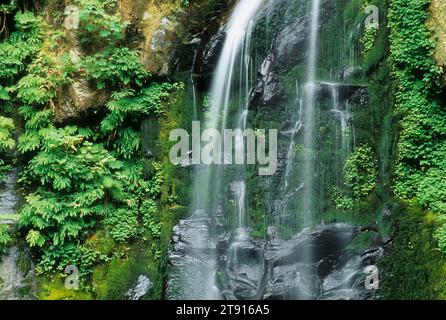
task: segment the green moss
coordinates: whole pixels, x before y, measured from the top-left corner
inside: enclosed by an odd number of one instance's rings
[[[125,295],[128,290],[136,283],[139,276],[144,275],[149,276],[147,266],[149,257],[138,251],[145,248],[133,247],[129,253],[127,258],[123,259],[117,259],[112,261],[108,264],[102,266],[95,269],[93,276],[93,285],[95,293],[97,299],[104,300],[118,300],[129,299]]]
[[[390,254],[381,264],[383,278],[381,293],[384,299],[418,299],[422,300],[437,299],[446,299],[446,262],[441,253],[437,248],[437,243],[432,235],[437,226],[434,215],[421,209],[419,205],[415,203],[407,203],[403,209],[394,216],[396,237],[393,241],[393,246]]]
[[[41,300],[91,300],[92,298],[91,293],[79,290],[73,290],[66,289],[64,283],[63,279],[59,278],[38,278],[38,299]]]
[[[347,248],[355,252],[361,253],[365,251],[366,249],[370,248],[372,242],[376,239],[377,235],[375,232],[374,232],[368,231],[370,232],[364,232],[358,235]]]

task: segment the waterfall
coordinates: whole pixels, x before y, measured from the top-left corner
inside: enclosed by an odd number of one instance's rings
[[[315,124],[314,111],[315,104],[314,93],[315,86],[314,84],[316,73],[317,50],[317,46],[319,22],[319,17],[320,1],[318,0],[312,1],[311,14],[311,28],[310,35],[309,56],[307,78],[307,83],[305,87],[304,116],[304,149],[305,154],[302,169],[305,187],[304,188],[303,211],[303,221],[304,225],[308,226],[312,224],[313,216],[314,212],[313,208],[314,194],[313,188],[315,171],[314,164],[314,128]]]
[[[7,251],[3,256],[0,256],[0,300],[31,299],[34,292],[34,272],[33,268],[24,268],[22,260],[26,258],[30,259],[27,252],[22,252],[18,245],[14,244]],[[18,170],[17,168],[8,174],[4,185],[0,185],[0,224],[5,224],[14,227],[19,217],[17,211],[19,200],[19,195],[15,187],[18,177]],[[28,287],[32,290],[23,290]]]
[[[246,222],[246,193],[245,170],[244,165],[238,165],[233,177],[228,177],[225,169],[229,155],[223,153],[223,159],[217,159],[214,154],[213,164],[218,164],[223,160],[224,165],[198,165],[200,159],[193,159],[195,166],[191,217],[187,220],[182,220],[174,232],[185,248],[180,248],[187,256],[177,257],[173,253],[174,269],[169,282],[168,297],[172,299],[217,299],[221,297],[215,283],[215,274],[217,270],[216,237],[216,223],[222,213],[220,203],[224,178],[234,178],[233,189],[236,199],[236,209],[238,216],[238,227],[243,227]],[[236,5],[229,19],[226,29],[226,36],[214,75],[212,80],[210,94],[210,109],[206,114],[203,129],[213,129],[222,131],[231,125],[240,132],[245,129],[248,115],[247,100],[252,80],[252,64],[250,55],[251,47],[251,36],[253,29],[253,18],[264,0],[240,0]],[[234,152],[243,152],[243,135],[237,135],[235,139]],[[230,121],[229,114],[235,112],[236,116],[235,121]]]
[[[302,120],[303,111],[302,108],[303,104],[303,100],[299,93],[299,85],[296,80],[296,91],[295,96],[294,103],[298,108],[298,112],[294,114],[292,118],[294,122],[294,126],[290,132],[290,143],[288,147],[286,158],[286,166],[280,193],[283,197],[279,204],[279,206],[277,209],[277,215],[276,224],[279,225],[282,223],[285,218],[289,216],[287,212],[289,209],[289,201],[292,200],[294,194],[299,191],[303,188],[303,183],[296,189],[290,189],[290,182],[291,176],[293,169],[296,146],[295,140],[297,135],[303,127]]]
[[[330,88],[331,93],[332,107],[331,112],[333,113],[340,124],[340,129],[335,131],[335,145],[336,151],[340,151],[340,155],[336,157],[337,163],[338,168],[342,168],[351,152],[350,122],[351,114],[350,105],[348,101],[345,102],[345,110],[341,110],[340,106],[339,95],[339,84],[328,84]],[[340,187],[340,176],[342,176],[342,170],[339,170],[338,181],[337,186]],[[341,136],[340,143],[338,137]]]
[[[241,87],[242,79],[246,79],[245,90],[239,87],[239,94],[244,96],[243,99],[240,95],[238,103],[242,107],[238,114],[245,119],[244,112],[247,108],[246,99],[249,93],[249,89],[248,85],[250,74],[250,60],[249,56],[252,28],[252,19],[259,8],[263,0],[242,0],[236,6],[227,26],[226,37],[223,47],[212,82],[210,95],[211,99],[210,111],[205,122],[205,128],[218,129],[222,130],[227,128],[227,121],[231,99],[234,99],[232,92],[234,88],[235,77],[237,61],[238,58],[241,66],[239,83]],[[201,191],[194,195],[196,202],[192,205],[197,210],[208,210],[216,205],[216,198],[220,192],[222,171],[221,165],[217,169],[207,166],[204,168],[199,168],[195,175],[195,181],[199,183]],[[244,127],[246,120],[238,122]],[[223,159],[227,161],[225,154]],[[215,162],[222,159],[214,159]]]
[[[315,85],[317,53],[317,47],[319,20],[320,0],[314,0],[311,5],[311,27],[309,45],[309,55],[307,67],[307,77],[303,92],[300,97],[298,83],[296,83],[296,97],[294,103],[298,109],[292,117],[294,124],[290,137],[290,143],[287,151],[285,173],[283,179],[281,190],[282,199],[279,204],[276,214],[278,219],[277,224],[280,225],[284,223],[284,219],[289,216],[289,202],[293,199],[293,195],[299,191],[302,191],[303,203],[301,207],[303,223],[304,227],[312,224],[313,208],[313,201],[314,195],[313,188],[315,171],[314,164],[315,159],[313,154],[315,146],[314,135],[314,131],[315,121],[314,116],[315,98],[314,89]],[[290,182],[294,165],[293,160],[295,156],[296,148],[295,137],[303,128],[303,163],[300,169],[300,174],[301,180],[297,188],[290,190]]]

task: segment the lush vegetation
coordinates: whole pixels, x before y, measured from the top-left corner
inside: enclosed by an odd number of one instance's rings
[[[391,57],[398,86],[397,99],[397,110],[401,116],[400,125],[401,129],[398,147],[398,157],[396,167],[395,191],[401,198],[410,199],[416,197],[424,209],[430,209],[437,213],[439,224],[443,219],[442,215],[446,213],[446,190],[445,185],[446,163],[445,159],[446,115],[443,102],[440,97],[440,78],[442,71],[437,65],[433,58],[435,44],[426,25],[430,1],[425,0],[407,1],[393,1],[389,15],[392,32],[391,37],[392,55]],[[444,232],[440,231],[435,233],[441,238]],[[440,244],[444,244],[444,238],[440,240]],[[446,246],[441,248],[446,251]]]
[[[129,21],[124,21],[116,10],[116,1],[104,0],[79,0],[74,3],[79,9],[79,28],[76,35],[85,53],[80,59],[69,58],[69,47],[70,30],[63,31],[61,24],[65,17],[50,23],[44,17],[30,11],[23,13],[16,6],[8,8],[15,21],[13,31],[0,45],[0,97],[4,115],[0,117],[0,151],[2,155],[16,146],[12,136],[15,127],[14,121],[5,114],[16,114],[23,119],[23,129],[16,145],[25,166],[19,181],[26,199],[20,210],[20,229],[27,243],[38,257],[37,274],[52,277],[62,273],[67,265],[74,265],[79,268],[82,289],[95,292],[95,288],[90,285],[94,267],[125,258],[135,242],[151,251],[151,259],[156,265],[161,253],[160,237],[162,216],[160,200],[164,178],[162,164],[154,159],[142,161],[140,122],[146,117],[161,117],[165,112],[164,107],[173,91],[181,91],[181,84],[155,83],[139,62],[138,52],[127,43]],[[54,110],[56,104],[65,98],[62,88],[70,86],[79,79],[85,79],[108,96],[107,114],[94,125],[63,124],[55,121]],[[11,241],[7,227],[0,225],[0,249]],[[0,159],[0,179],[8,168]],[[103,240],[93,241],[99,233]],[[142,272],[148,273],[147,267]]]
[[[182,105],[188,98],[181,80],[191,75],[152,76],[141,60],[141,31],[131,16],[122,13],[122,0],[74,0],[69,3],[78,7],[78,26],[66,29],[66,20],[71,13],[62,14],[65,4],[59,1],[35,1],[55,8],[50,13],[14,0],[0,6],[2,20],[0,50],[0,187],[14,167],[20,168],[19,186],[21,195],[18,227],[0,223],[0,255],[13,243],[27,248],[35,260],[41,299],[121,299],[141,274],[149,276],[154,285],[148,298],[163,298],[167,267],[167,251],[173,228],[190,197],[190,178],[186,168],[181,172],[167,159],[169,130],[189,126],[192,115]],[[362,234],[353,249],[361,250],[384,239],[393,238],[391,252],[382,263],[384,278],[382,294],[387,298],[445,298],[446,210],[446,112],[441,78],[444,72],[434,59],[435,40],[426,23],[431,0],[335,0],[336,13],[327,19],[320,31],[317,78],[336,82],[351,70],[350,78],[341,80],[367,89],[368,107],[351,105],[355,132],[341,133],[356,136],[348,157],[333,149],[336,124],[332,117],[319,119],[315,168],[325,177],[314,185],[324,197],[317,205],[317,221],[378,225],[379,234]],[[249,195],[247,213],[253,237],[266,238],[268,226],[274,223],[270,213],[280,196],[282,177],[259,177],[254,166],[247,169]],[[260,62],[268,52],[275,35],[305,10],[300,1],[290,1],[290,6],[261,18],[254,31],[253,51]],[[302,64],[278,72],[289,100],[283,103],[287,111],[297,110],[296,85],[306,82],[306,67]],[[65,104],[73,104],[73,94],[80,86],[95,94],[85,109],[77,110],[81,117],[61,117]],[[256,128],[277,127],[284,114],[275,110],[259,110],[248,120]],[[278,226],[282,235],[290,238],[301,225],[298,215],[300,199],[296,196],[290,206],[294,218]],[[80,271],[80,290],[70,293],[62,286],[67,265],[75,265]],[[362,27],[366,5],[376,5],[380,10],[379,29]],[[198,1],[171,1],[175,12],[199,8]],[[201,101],[205,118],[211,98],[197,87],[192,99]],[[228,201],[227,208],[227,226],[235,223],[236,203]],[[317,108],[332,108],[331,102],[317,101]],[[280,148],[287,150],[289,137],[285,137]],[[300,180],[297,172],[289,179],[292,183]],[[299,140],[295,152],[305,151]],[[296,157],[294,166],[300,166],[302,159]],[[191,21],[194,26],[203,22]]]

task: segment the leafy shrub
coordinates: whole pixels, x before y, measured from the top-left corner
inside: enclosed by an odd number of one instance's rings
[[[155,201],[151,199],[147,200],[145,200],[142,204],[141,209],[140,209],[142,213],[143,225],[149,232],[153,238],[159,238],[161,231],[161,224],[159,220],[158,218],[157,220],[156,214],[158,211],[157,205]]]
[[[347,159],[345,167],[345,180],[346,184],[352,191],[354,198],[359,199],[367,195],[375,188],[377,181],[377,164],[370,146],[363,145],[356,148],[352,154]]]
[[[104,215],[104,208],[102,202],[106,197],[107,192],[114,192],[110,189],[120,189],[120,184],[116,177],[116,171],[122,167],[122,163],[115,159],[100,145],[84,141],[83,135],[76,135],[68,129],[60,129],[56,131],[50,131],[44,142],[43,151],[39,153],[31,160],[27,169],[21,179],[22,184],[31,186],[36,183],[40,185],[37,190],[26,197],[26,202],[21,211],[21,222],[22,226],[31,228],[40,232],[44,240],[37,244],[41,246],[47,242],[55,245],[62,244],[67,240],[73,240],[82,235],[95,225],[95,219]]]
[[[124,39],[125,35],[125,30],[130,22],[123,22],[118,15],[111,14],[116,8],[116,1],[110,0],[76,0],[75,4],[80,8],[79,13],[80,26],[79,24],[80,41],[88,45],[95,45],[106,43],[112,46],[116,44],[116,42]]]
[[[446,134],[446,114],[444,110],[444,102],[440,94],[440,79],[442,71],[434,59],[435,41],[431,38],[431,34],[426,24],[430,0],[415,0],[411,1],[395,0],[390,4],[389,19],[391,31],[391,55],[393,70],[397,83],[397,109],[401,117],[400,124],[401,129],[398,145],[396,169],[395,193],[403,199],[410,199],[417,198],[424,208],[433,210],[437,213],[446,213],[446,199],[444,178],[446,174],[445,146]],[[442,239],[439,246],[446,252]],[[437,235],[443,235],[444,231],[440,230]],[[442,216],[438,214],[437,219],[442,220]]]
[[[12,241],[12,238],[10,234],[10,228],[6,225],[0,224],[0,255],[4,254],[6,252],[7,248]]]
[[[15,146],[15,141],[12,137],[13,131],[15,127],[12,119],[0,116],[0,185],[4,181],[6,172],[10,170],[10,165],[5,165],[5,161],[1,158],[5,151],[12,150]]]
[[[361,42],[362,48],[362,54],[364,55],[368,53],[373,47],[378,31],[378,29],[373,27],[368,27],[364,29],[364,32],[360,42]]]
[[[352,210],[354,207],[354,200],[349,196],[344,193],[341,189],[337,188],[336,187],[333,191],[332,196],[336,208],[343,211],[348,210]]]
[[[135,237],[138,233],[138,226],[137,213],[135,210],[131,210],[120,208],[121,209],[116,209],[110,212],[110,214],[105,221],[106,225],[110,228],[110,232],[114,240],[118,242],[124,242],[130,239]]]
[[[111,88],[115,88],[120,84],[128,85],[132,83],[141,86],[144,79],[149,75],[143,68],[139,60],[138,52],[137,52],[128,48],[110,47],[93,55],[85,57],[81,63],[80,66],[85,72],[88,78],[96,81],[97,89]]]
[[[63,33],[46,24],[40,16],[25,12],[16,14],[16,31],[0,44],[0,101],[11,110],[17,107],[23,120],[23,133],[19,136],[17,148],[24,156],[24,167],[19,180],[24,196],[19,225],[29,246],[38,259],[36,271],[39,275],[56,275],[61,273],[67,265],[76,265],[79,269],[82,282],[86,284],[94,266],[111,259],[120,259],[123,250],[117,250],[118,254],[109,248],[95,247],[90,240],[99,231],[105,233],[116,248],[138,241],[147,244],[156,260],[160,255],[158,239],[161,233],[161,221],[158,209],[164,174],[159,163],[152,162],[153,169],[148,173],[145,169],[140,151],[141,137],[139,130],[143,118],[164,115],[166,103],[172,91],[183,89],[182,85],[165,83],[159,84],[151,82],[139,59],[138,52],[126,45],[126,29],[128,25],[117,13],[116,0],[77,0],[72,3],[79,7],[80,20],[79,35],[86,54],[75,66],[71,62],[61,41]],[[83,77],[96,84],[97,90],[107,90],[107,94],[112,92],[105,117],[96,119],[101,122],[99,127],[54,124],[53,119],[53,110],[58,107],[61,88],[79,77]],[[13,147],[11,138],[14,128],[9,118],[0,118],[0,146]]]
[[[163,104],[169,96],[171,91],[174,89],[182,89],[182,86],[177,84],[173,85],[168,83],[164,83],[160,84],[153,84],[147,88],[143,88],[138,94],[133,90],[125,90],[112,93],[112,100],[107,105],[107,107],[110,112],[104,119],[101,124],[102,131],[106,132],[110,132],[118,127],[121,127],[129,116],[138,119],[142,116],[146,116],[152,114],[159,115],[163,113]]]

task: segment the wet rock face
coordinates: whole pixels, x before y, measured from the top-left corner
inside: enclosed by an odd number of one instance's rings
[[[227,299],[238,299],[242,300],[253,299],[260,299],[263,287],[265,270],[266,266],[264,256],[264,252],[262,248],[262,243],[257,242],[249,236],[246,229],[237,229],[229,240],[230,245],[227,251],[226,262],[226,268],[220,270],[226,280],[225,284],[220,282],[220,286],[223,287],[223,296]]]
[[[167,298],[170,300],[187,299],[214,299],[219,298],[217,287],[214,292],[209,292],[209,288],[214,286],[215,280],[216,260],[217,262],[215,244],[211,239],[211,229],[213,225],[209,218],[192,218],[187,220],[181,220],[179,225],[174,227],[172,245],[168,256],[171,269],[168,273],[169,277],[167,288]]]
[[[335,86],[338,93],[339,103],[343,103],[347,101],[354,105],[363,106],[367,105],[369,96],[367,88],[363,86],[358,85],[342,84],[337,84],[335,85],[329,83],[325,83],[321,82],[315,84],[314,92],[318,100],[332,100],[332,90],[333,86]]]
[[[61,123],[85,117],[90,114],[98,112],[106,103],[108,99],[108,94],[103,91],[98,91],[92,88],[88,81],[85,79],[80,78],[74,80],[74,82],[64,89],[62,94],[58,100],[58,105],[54,112],[55,118],[55,122]]]
[[[16,245],[9,247],[4,255],[0,255],[0,300],[10,300],[33,299],[36,291],[36,286],[33,266],[31,262],[30,253],[19,249]],[[17,168],[8,175],[4,185],[0,186],[0,224],[7,224],[12,225],[16,224],[19,216],[16,212],[18,207],[19,195],[15,187],[18,176]]]
[[[280,69],[284,69],[292,67],[301,63],[304,61],[308,54],[308,40],[310,32],[310,19],[308,16],[304,16],[282,30],[277,36],[273,45],[274,57],[275,55],[276,68]]]
[[[285,69],[289,69],[305,60],[308,53],[307,47],[310,30],[310,21],[309,17],[305,16],[298,19],[293,23],[287,26],[276,36],[271,49],[268,55],[263,62],[259,71],[257,80],[250,94],[249,105],[252,110],[257,107],[274,106],[280,105],[285,101],[286,97],[284,86],[278,75]]]
[[[217,0],[198,0],[189,6],[180,5],[178,1],[156,1],[132,0],[140,5],[134,5],[134,10],[140,23],[140,29],[144,39],[141,44],[141,59],[147,71],[156,76],[168,76],[177,71],[190,71],[193,66],[198,70],[192,70],[201,74],[211,72],[218,56],[225,33],[219,31],[220,23],[223,18],[221,13],[229,9],[222,9],[230,6],[231,1]]]
[[[308,14],[295,19],[292,23],[284,27],[275,37],[271,49],[262,64],[258,74],[257,80],[250,94],[249,103],[250,109],[265,108],[276,108],[282,105],[287,98],[284,87],[279,75],[291,70],[294,67],[305,62],[308,56],[308,48],[310,33],[311,18]],[[335,10],[335,4],[329,0],[325,0],[321,2],[320,18],[320,26],[330,20],[332,12]],[[268,4],[260,15],[260,17],[275,11],[279,11],[284,6],[289,3],[286,1],[273,1]]]
[[[0,257],[0,300],[20,300],[25,299],[27,300],[35,298],[36,287],[34,274],[34,270],[31,265],[29,268],[21,267],[21,260],[25,259],[29,261],[29,256],[25,253],[21,253],[16,245],[9,248],[8,253]]]
[[[385,252],[381,247],[371,248],[360,254],[345,249],[362,229],[344,224],[319,225],[315,230],[305,229],[289,240],[279,240],[272,229],[268,240],[260,241],[251,238],[247,229],[237,229],[232,236],[225,240],[226,244],[220,246],[222,250],[226,249],[227,255],[221,255],[217,279],[218,285],[221,289],[223,297],[227,299],[368,299],[376,297],[376,291],[365,289],[364,282],[366,276],[365,267],[376,263]]]
[[[209,73],[213,71],[216,67],[222,49],[226,34],[226,30],[225,27],[221,27],[218,31],[210,40],[207,44],[204,50],[203,56],[202,69],[203,67],[202,73]]]
[[[0,185],[0,223],[11,224],[15,222],[12,220],[10,215],[14,214],[18,206],[18,201],[19,197],[15,188],[15,184],[17,180],[18,175],[18,171],[14,170],[13,172],[8,174],[5,181],[3,185]]]
[[[344,68],[339,76],[339,79],[342,81],[350,81],[352,80],[363,73],[363,69],[361,67],[357,66],[350,66],[352,67],[348,67]]]
[[[181,36],[178,32],[183,29],[178,20],[172,16],[168,16],[162,18],[156,30],[150,35],[146,33],[146,39],[142,46],[143,47],[141,59],[146,70],[147,70],[153,74],[160,76],[166,76],[171,72],[175,50],[179,41]],[[150,13],[147,13],[144,17],[144,19],[150,19]]]

